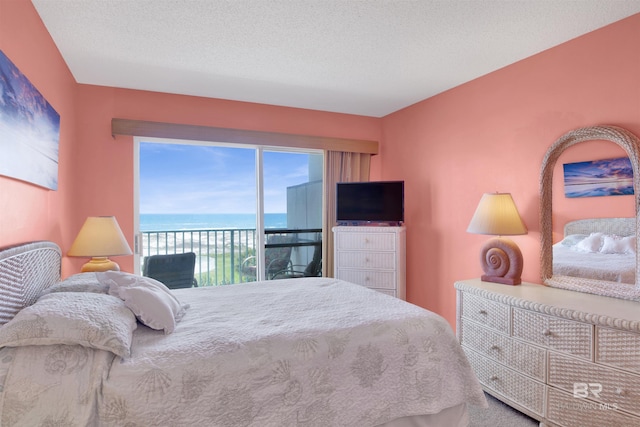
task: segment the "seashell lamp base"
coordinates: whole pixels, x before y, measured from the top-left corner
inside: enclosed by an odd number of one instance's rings
[[[501,237],[494,237],[486,242],[481,251],[481,264],[485,274],[481,276],[481,280],[487,282],[493,282],[510,285],[517,285],[521,284],[521,275],[523,267],[523,258],[520,250],[516,243],[507,238]]]

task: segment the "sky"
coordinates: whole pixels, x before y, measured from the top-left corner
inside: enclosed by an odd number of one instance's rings
[[[141,142],[140,147],[140,214],[159,213],[256,213],[255,150],[250,148],[235,148],[220,146],[213,146]],[[286,213],[286,187],[308,182],[308,154],[264,151],[265,213]]]

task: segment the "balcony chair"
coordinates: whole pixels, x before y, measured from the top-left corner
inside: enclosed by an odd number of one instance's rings
[[[322,247],[321,242],[314,246],[314,251],[312,259],[306,266],[302,265],[293,265],[286,270],[280,272],[273,278],[291,278],[314,277],[318,277],[322,276]]]
[[[284,271],[290,270],[291,266],[291,260],[292,246],[279,246],[275,247],[265,247],[265,269],[267,281],[273,279]],[[255,281],[257,276],[257,265],[255,256],[249,256],[241,263],[240,271],[246,281]],[[270,235],[267,239],[267,245],[274,244],[288,244],[295,243],[295,238],[290,236]]]
[[[186,253],[148,256],[144,258],[143,275],[159,281],[171,289],[197,287],[198,285],[194,275],[196,255],[193,251]]]

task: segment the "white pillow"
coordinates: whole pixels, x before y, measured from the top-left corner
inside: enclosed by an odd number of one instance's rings
[[[165,334],[169,334],[174,331],[176,324],[176,314],[181,311],[181,306],[177,300],[158,288],[148,287],[122,287],[119,291],[120,298],[124,301],[125,305],[133,312],[138,320],[145,325],[153,329],[160,330],[164,330]]]
[[[635,236],[629,236],[622,238],[621,237],[605,235],[603,238],[603,243],[600,252],[606,254],[630,254],[635,253],[636,240]]]
[[[581,241],[588,237],[588,235],[582,234],[573,234],[567,236],[560,242],[563,246],[572,247],[574,246]]]
[[[581,252],[599,252],[602,246],[603,242],[603,233],[598,232],[596,233],[592,233],[587,237],[574,245],[572,249]]]
[[[118,356],[129,357],[133,331],[136,329],[137,324],[134,316],[121,300],[106,294],[90,292],[55,292],[41,297],[32,305],[22,309],[13,319],[0,328],[0,347],[13,347],[33,345],[80,345],[84,347],[110,351]]]
[[[631,253],[635,254],[636,252],[637,244],[637,240],[636,236],[628,236],[624,238],[623,239],[623,240],[627,239],[626,241],[628,245],[628,248],[625,253]]]
[[[72,275],[61,281],[45,289],[40,295],[41,296],[51,293],[60,292],[90,292],[108,294],[109,286],[101,283],[97,278],[95,272],[86,272]]]
[[[140,322],[153,329],[164,330],[165,334],[173,333],[177,322],[183,317],[188,305],[182,305],[168,287],[156,280],[148,277],[135,275],[123,272],[110,271],[102,273],[97,273],[99,280],[109,285],[109,294],[118,297],[123,300],[125,304],[135,315]]]

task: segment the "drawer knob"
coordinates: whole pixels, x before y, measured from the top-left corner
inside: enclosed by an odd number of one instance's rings
[[[544,329],[542,333],[545,336],[551,336],[552,334],[551,330],[549,329]]]
[[[497,375],[493,375],[489,377],[489,380],[493,381],[497,381],[498,380],[498,376]]]

